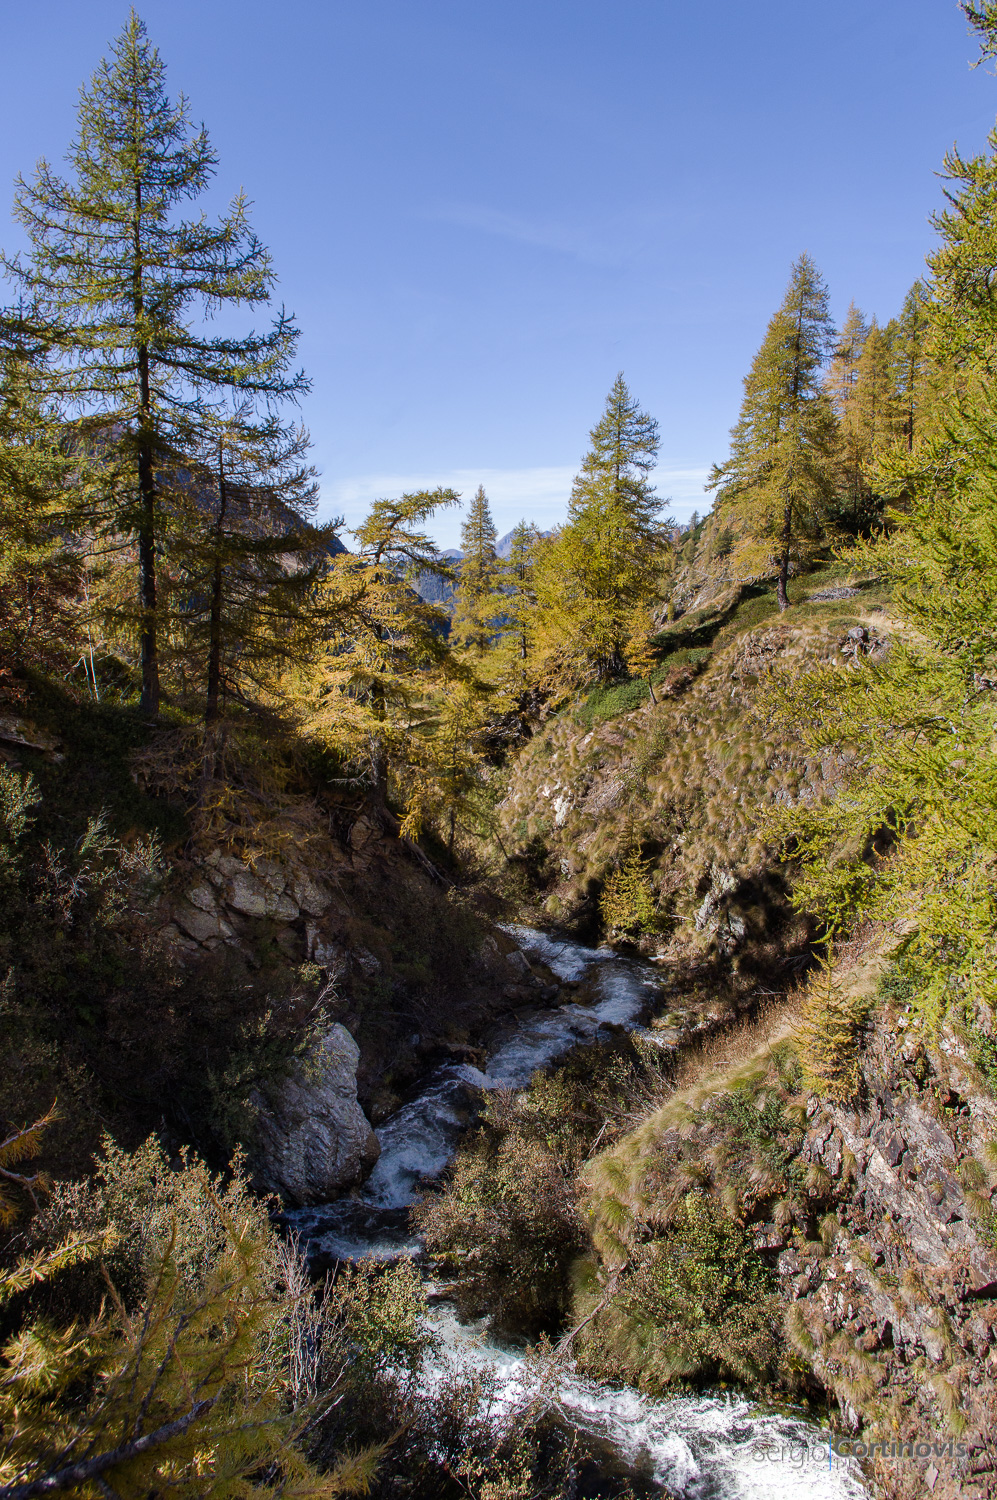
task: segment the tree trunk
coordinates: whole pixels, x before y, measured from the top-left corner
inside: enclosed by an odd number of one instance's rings
[[[139,579],[141,619],[141,669],[142,675],[141,708],[143,713],[154,716],[159,713],[160,693],[157,633],[157,606],[155,484],[151,438],[144,425],[139,435],[138,470],[141,505],[139,536]],[[148,392],[148,357],[144,348],[140,353],[140,369],[144,391]]]
[[[388,775],[389,771],[387,750],[383,739],[379,736],[374,739],[371,749],[371,784],[367,801],[370,809],[382,822],[388,811]]]
[[[216,560],[213,571],[209,624],[209,644],[207,682],[207,692],[205,722],[209,725],[218,719],[221,673],[220,665],[221,643],[222,571],[220,561]]]
[[[221,556],[222,532],[227,510],[227,486],[225,476],[223,455],[224,451],[223,442],[219,442],[218,460],[218,485],[219,513],[215,533],[217,550],[212,577],[212,588],[209,621],[209,643],[207,681],[207,695],[205,721],[209,726],[218,717],[221,676],[221,653],[223,586]]]
[[[138,473],[140,497],[139,554],[139,581],[141,624],[140,642],[142,683],[141,696],[141,712],[154,717],[159,714],[160,698],[157,625],[156,531],[154,458],[152,434],[152,410],[149,349],[142,332],[144,322],[143,259],[141,228],[143,210],[141,181],[136,177],[134,190],[133,257],[132,265],[134,326],[137,336],[137,358],[139,381],[138,447]]]
[[[789,606],[787,590],[792,532],[792,503],[788,499],[785,504],[781,543],[781,549],[777,591],[778,605],[780,612],[785,611]]]

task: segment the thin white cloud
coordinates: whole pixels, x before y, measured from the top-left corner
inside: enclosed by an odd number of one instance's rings
[[[429,219],[512,241],[562,253],[590,262],[602,263],[615,258],[616,253],[594,243],[588,229],[576,229],[553,220],[528,218],[482,205],[464,204],[439,205],[427,213]]]
[[[600,215],[597,224],[590,219],[573,221],[552,216],[512,212],[485,204],[443,201],[427,206],[423,214],[427,220],[572,257],[586,264],[605,267],[625,265],[649,249],[658,255],[661,235],[667,230],[674,235],[689,216],[670,211],[667,216],[657,206],[628,204],[625,211]]]
[[[456,489],[467,501],[481,483],[485,488],[500,536],[524,518],[547,530],[563,522],[577,465],[506,469],[490,468],[398,473],[386,472],[354,476],[323,486],[323,514],[344,516],[348,528],[358,526],[373,499],[442,486]],[[708,470],[703,466],[659,469],[655,476],[658,493],[672,502],[666,514],[679,521],[686,522],[694,511],[704,514],[712,500],[702,491]],[[442,548],[458,547],[463,506],[438,511],[429,528]]]

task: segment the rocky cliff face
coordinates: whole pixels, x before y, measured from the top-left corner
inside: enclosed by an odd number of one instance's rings
[[[731,1050],[730,1060],[671,1097],[634,1132],[585,1169],[594,1239],[607,1274],[618,1272],[666,1227],[676,1205],[689,1190],[714,1196],[746,1227],[784,1305],[785,1337],[799,1371],[826,1391],[879,1493],[897,1500],[930,1494],[937,1500],[997,1496],[997,1164],[997,1100],[952,1026],[933,1032],[881,982],[898,935],[872,932],[852,946],[836,975],[841,988],[869,1003],[868,1019],[856,1034],[856,1087],[845,1101],[802,1089],[798,1055],[804,1046],[791,1003],[759,1046]]]
[[[157,911],[157,936],[178,969],[192,975],[218,971],[228,992],[242,988],[257,998],[214,1044],[221,1057],[215,1069],[233,1076],[226,1103],[261,1188],[296,1206],[326,1201],[364,1179],[380,1155],[373,1124],[392,1111],[420,1070],[438,1058],[478,1055],[471,1042],[516,1006],[549,1002],[558,994],[549,974],[536,973],[514,942],[469,903],[433,882],[398,842],[361,812],[339,839],[328,838],[304,855],[268,858],[219,847],[177,865]]]
[[[908,1012],[887,1006],[876,1015],[862,1043],[860,1091],[854,1105],[831,1105],[813,1097],[799,1160],[825,1173],[836,1223],[827,1225],[826,1254],[795,1245],[780,1251],[777,1264],[781,1287],[790,1306],[789,1331],[821,1382],[834,1394],[852,1430],[871,1442],[960,1443],[966,1453],[912,1464],[879,1455],[869,1461],[880,1483],[893,1496],[979,1497],[997,1494],[997,1458],[991,1446],[997,1427],[997,1176],[997,1104],[952,1030],[932,1039]]]

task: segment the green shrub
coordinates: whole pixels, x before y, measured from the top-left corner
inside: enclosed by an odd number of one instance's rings
[[[657,929],[658,921],[657,907],[650,881],[651,861],[642,858],[639,851],[635,849],[622,866],[612,872],[607,879],[600,900],[600,911],[605,928],[627,934],[649,933]]]
[[[704,1384],[727,1379],[754,1386],[785,1372],[780,1307],[773,1276],[756,1251],[749,1233],[703,1192],[688,1193],[665,1235],[637,1247],[612,1299],[581,1332],[578,1351],[582,1368],[602,1378],[625,1379],[654,1394],[679,1381]],[[576,1311],[586,1312],[584,1299]]]
[[[530,1334],[559,1327],[570,1303],[569,1263],[588,1242],[576,1203],[576,1177],[586,1145],[585,1116],[578,1111],[578,1089],[560,1072],[549,1078],[538,1074],[526,1096],[489,1095],[482,1126],[462,1143],[441,1191],[423,1200],[415,1215],[431,1253],[444,1264],[454,1279],[455,1296],[460,1314],[473,1317],[489,1312],[496,1326]]]
[[[576,713],[579,724],[589,726],[631,711],[650,701],[647,679],[639,678],[594,689]]]

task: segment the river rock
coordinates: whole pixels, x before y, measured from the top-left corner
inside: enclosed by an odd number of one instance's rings
[[[356,1071],[360,1055],[355,1039],[339,1023],[331,1025],[267,1100],[255,1093],[251,1101],[258,1112],[254,1157],[254,1176],[264,1189],[278,1194],[286,1202],[296,1207],[325,1201],[366,1178],[380,1155],[380,1144],[357,1100]]]

